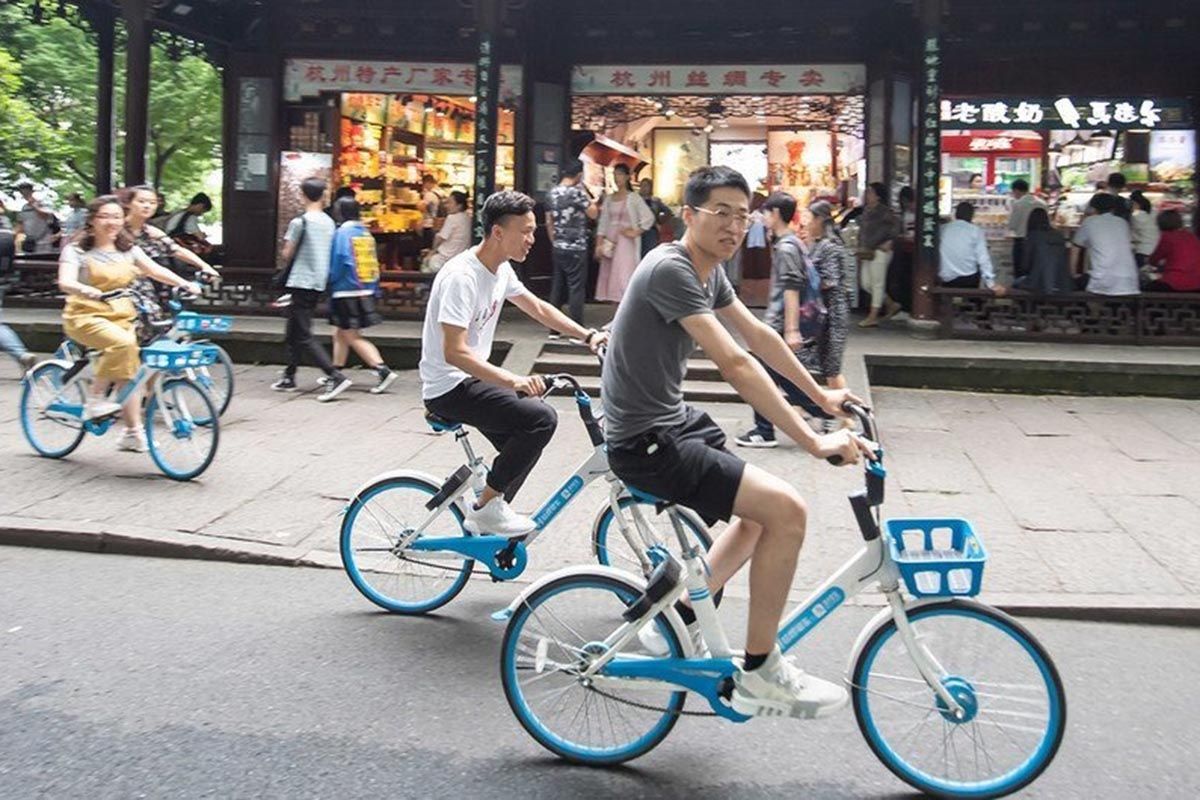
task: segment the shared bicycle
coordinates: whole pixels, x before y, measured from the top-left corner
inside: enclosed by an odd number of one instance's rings
[[[208,390],[188,374],[218,362],[218,349],[210,344],[188,344],[161,337],[140,348],[142,364],[136,374],[113,399],[120,406],[139,388],[149,385],[149,396],[143,407],[146,441],[151,459],[167,477],[184,482],[202,474],[213,462],[219,441],[219,411]],[[37,453],[48,458],[63,458],[73,452],[87,434],[102,436],[112,427],[119,413],[86,420],[85,411],[91,379],[89,368],[99,353],[85,350],[72,360],[54,358],[38,363],[24,376],[20,402],[20,421],[25,438]],[[122,289],[100,295],[107,302],[124,296],[139,300],[136,290]]]
[[[647,576],[668,557],[672,538],[664,525],[661,530],[648,523],[635,527],[627,513],[640,502],[609,469],[602,423],[593,410],[591,399],[572,375],[547,375],[545,397],[559,389],[570,389],[594,451],[543,503],[533,517],[537,529],[525,536],[474,535],[462,525],[468,505],[486,488],[487,466],[470,444],[467,430],[458,422],[427,413],[426,421],[435,432],[452,432],[464,451],[467,461],[443,481],[423,472],[405,469],[379,474],[355,491],[345,510],[340,531],[340,555],[347,574],[354,586],[370,601],[387,610],[403,614],[425,614],[447,604],[461,592],[480,563],[494,581],[512,580],[522,574],[528,563],[527,549],[588,484],[603,479],[608,483],[608,499],[596,513],[591,530],[591,553],[601,565],[621,567]],[[711,536],[702,519],[691,510],[676,509],[677,524],[688,542],[706,552],[711,546]]]
[[[960,519],[880,519],[886,474],[881,447],[866,467],[865,486],[848,497],[865,546],[781,622],[777,643],[786,653],[860,592],[877,585],[888,603],[861,631],[848,659],[845,678],[857,723],[872,752],[901,780],[930,795],[949,798],[990,798],[1012,793],[1034,781],[1053,760],[1066,729],[1066,698],[1061,679],[1048,652],[1024,626],[1006,614],[973,599],[980,591],[987,551],[968,521]],[[716,716],[739,724],[750,720],[731,706],[735,660],[709,592],[703,555],[686,534],[677,507],[659,502],[677,537],[681,560],[671,554],[646,580],[614,568],[579,566],[546,575],[512,602],[501,654],[502,686],[510,707],[522,726],[537,742],[568,761],[596,765],[618,764],[648,753],[668,735],[682,714]],[[702,643],[699,653],[673,605],[686,590],[699,621]],[[652,625],[668,646],[665,658],[646,653],[638,633]],[[629,488],[638,503],[630,508],[638,528],[647,523],[645,510],[658,499]],[[876,441],[874,419],[866,409],[850,405],[867,438]],[[704,710],[684,710],[689,691],[699,699]]]

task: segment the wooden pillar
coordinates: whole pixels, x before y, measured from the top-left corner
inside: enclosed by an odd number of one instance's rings
[[[495,188],[495,169],[497,154],[499,87],[499,64],[496,52],[496,35],[499,29],[500,17],[499,0],[476,0],[476,22],[478,33],[478,45],[476,63],[476,121],[474,150],[475,172],[474,198],[475,206],[475,241],[481,241],[487,233],[483,229],[483,205]]]
[[[115,21],[112,11],[105,7],[98,7],[91,18],[91,22],[97,34],[98,50],[96,107],[97,107],[96,124],[94,188],[97,195],[109,194],[112,190],[113,142],[113,107],[115,40]]]
[[[126,186],[146,183],[146,155],[148,136],[148,121],[150,82],[150,57],[151,27],[149,19],[150,10],[147,0],[123,0],[121,6],[126,35],[125,130],[125,145],[124,182]]]
[[[936,313],[934,297],[929,290],[936,284],[938,257],[938,187],[940,175],[940,78],[942,63],[940,32],[941,28],[942,0],[921,0],[918,9],[920,16],[919,85],[917,159],[916,226],[914,254],[912,316],[915,320],[933,320]]]

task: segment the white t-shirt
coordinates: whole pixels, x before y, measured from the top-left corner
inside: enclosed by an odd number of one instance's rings
[[[433,227],[435,219],[437,216],[441,201],[440,195],[435,190],[429,190],[424,193],[422,197],[421,207],[422,215],[422,227],[427,229]]]
[[[1089,280],[1086,288],[1088,292],[1107,295],[1128,295],[1140,293],[1137,268],[1133,253],[1129,223],[1111,213],[1086,217],[1073,239],[1071,244],[1087,248],[1089,256]]]
[[[470,246],[471,238],[471,222],[470,215],[464,211],[447,215],[442,228],[436,236],[442,240],[435,250],[438,254],[448,259],[464,251]]]
[[[445,362],[442,323],[467,329],[467,344],[482,361],[490,357],[501,308],[505,300],[529,293],[507,261],[501,263],[494,274],[476,257],[477,248],[471,248],[448,261],[435,277],[427,304],[422,337],[422,356],[418,367],[422,383],[422,398],[428,400],[444,395],[470,376]]]

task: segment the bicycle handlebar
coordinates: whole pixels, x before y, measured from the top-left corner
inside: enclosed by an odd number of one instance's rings
[[[863,437],[873,442],[876,441],[876,428],[870,408],[847,401],[842,407],[843,410],[855,416],[863,427]],[[826,459],[831,465],[840,466],[843,462],[841,455],[834,455]]]

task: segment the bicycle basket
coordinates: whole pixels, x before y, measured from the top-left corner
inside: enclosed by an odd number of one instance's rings
[[[168,340],[161,340],[141,350],[142,361],[148,368],[173,371],[210,365],[217,360],[219,351],[215,346],[183,344]]]
[[[175,318],[175,326],[178,330],[196,333],[217,333],[231,331],[233,322],[231,317],[221,316],[204,315],[189,311],[179,313]]]
[[[894,519],[885,521],[891,555],[909,592],[916,597],[934,597],[973,596],[980,592],[986,551],[969,522],[961,519],[944,518],[940,519]]]

